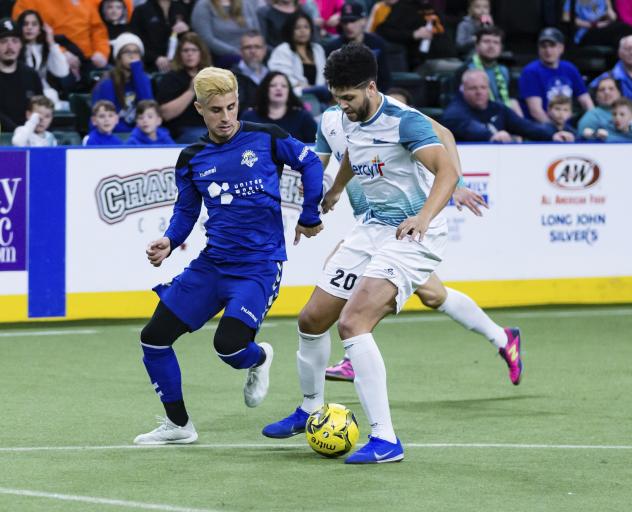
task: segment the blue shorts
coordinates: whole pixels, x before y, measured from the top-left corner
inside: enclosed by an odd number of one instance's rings
[[[225,315],[239,319],[253,329],[258,330],[273,302],[278,296],[282,273],[282,261],[241,262],[216,262],[203,250],[198,257],[179,275],[171,283],[159,285],[153,288],[165,305],[194,332],[225,307]]]

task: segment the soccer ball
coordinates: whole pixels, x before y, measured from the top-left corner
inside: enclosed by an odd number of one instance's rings
[[[359,437],[359,428],[355,416],[349,409],[342,405],[334,403],[328,403],[310,415],[306,424],[306,435],[308,443],[314,451],[326,457],[337,457],[347,453],[353,448]]]

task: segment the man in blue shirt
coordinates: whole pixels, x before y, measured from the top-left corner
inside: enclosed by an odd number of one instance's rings
[[[183,444],[195,442],[197,434],[184,406],[179,365],[172,345],[181,334],[197,330],[220,311],[225,309],[214,336],[214,348],[222,360],[236,369],[249,369],[243,395],[246,405],[253,408],[259,405],[267,394],[273,351],[268,343],[254,343],[255,335],[278,293],[283,262],[286,258],[279,186],[279,178],[285,163],[301,173],[304,193],[303,209],[296,227],[295,245],[302,235],[312,237],[322,230],[318,207],[322,194],[323,169],[319,159],[312,151],[277,127],[238,121],[238,90],[236,78],[230,71],[211,67],[202,69],[194,79],[197,111],[203,116],[209,134],[183,150],[176,165],[176,181],[178,196],[169,226],[163,237],[150,243],[147,250],[148,260],[156,267],[187,239],[199,216],[201,204],[205,205],[209,218],[205,225],[208,241],[206,247],[186,269],[170,283],[154,287],[161,300],[152,317],[141,333],[143,360],[153,386],[165,407],[166,419],[157,429],[135,437],[136,444]]]
[[[597,88],[604,77],[610,76],[619,82],[623,96],[632,99],[632,35],[624,37],[620,40],[618,54],[619,60],[612,70],[604,73],[595,79],[590,84],[590,88]]]
[[[541,123],[548,123],[547,109],[548,101],[552,98],[558,96],[564,96],[576,98],[585,111],[592,109],[594,105],[578,70],[572,63],[561,59],[564,49],[564,36],[557,28],[546,28],[541,31],[538,40],[538,47],[539,59],[528,64],[523,70],[519,80],[520,98],[524,102],[523,109],[527,117]]]
[[[562,131],[557,132],[551,124],[544,125],[522,118],[506,105],[489,100],[489,82],[487,74],[481,70],[468,70],[463,74],[461,92],[448,106],[445,111],[442,120],[446,127],[452,131],[457,141],[494,142],[512,142],[518,136],[533,140],[544,141],[548,140],[573,142],[574,138],[570,133]]]

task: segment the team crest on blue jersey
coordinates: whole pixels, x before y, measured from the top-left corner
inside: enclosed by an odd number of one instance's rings
[[[254,164],[258,161],[258,158],[254,152],[254,151],[250,150],[246,150],[242,155],[241,165],[247,165],[248,167],[252,168]]]

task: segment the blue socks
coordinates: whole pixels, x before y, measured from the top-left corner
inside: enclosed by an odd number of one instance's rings
[[[181,371],[175,353],[172,347],[157,348],[148,346],[140,343],[144,354],[143,360],[153,386],[161,401],[163,402],[174,402],[182,400]]]
[[[219,354],[218,355],[224,362],[236,369],[245,369],[260,365],[265,359],[265,353],[261,347],[253,341],[250,341],[246,347],[232,354],[227,355]]]

